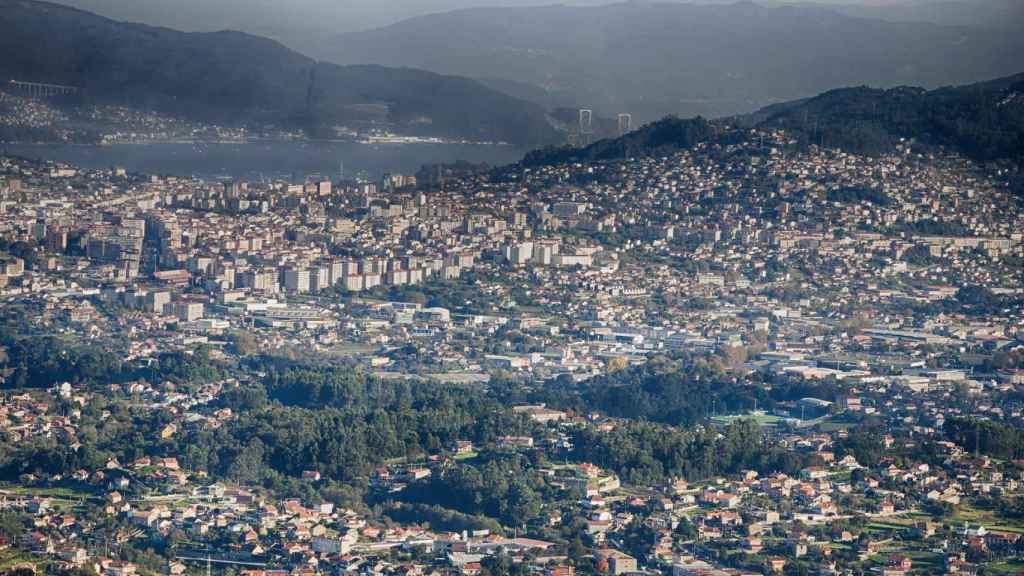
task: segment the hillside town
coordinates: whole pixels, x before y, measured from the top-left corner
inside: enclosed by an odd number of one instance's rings
[[[238,126],[231,126],[191,121],[165,114],[122,106],[68,106],[66,102],[56,102],[28,96],[19,92],[13,83],[0,83],[0,139],[5,143],[65,143],[109,145],[131,143],[231,142],[238,143],[260,138],[299,138],[298,134],[275,129],[262,130]]]
[[[1024,569],[1024,200],[1010,189],[1017,170],[903,144],[893,153],[871,158],[822,147],[800,148],[784,131],[743,131],[731,144],[704,144],[663,155],[483,170],[464,166],[427,166],[415,175],[388,174],[378,181],[207,181],[0,156],[0,568],[40,573],[305,575],[660,574],[678,576],[797,574],[1018,574]]]

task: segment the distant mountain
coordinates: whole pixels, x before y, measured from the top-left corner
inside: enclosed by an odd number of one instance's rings
[[[220,122],[263,122],[303,127],[317,134],[331,134],[330,127],[338,123],[389,124],[407,133],[484,140],[500,140],[526,146],[554,141],[557,136],[541,107],[498,92],[472,80],[409,69],[394,69],[377,66],[341,66],[316,62],[271,40],[236,32],[185,33],[163,28],[117,22],[71,8],[28,0],[0,0],[0,78],[80,86],[87,98],[98,102],[150,107],[189,118]]]
[[[865,84],[881,86],[912,84],[930,87],[981,80],[1017,72],[1024,49],[1024,35],[1012,30],[887,21],[854,17],[830,8],[803,5],[765,6],[747,2],[706,5],[680,3],[630,2],[599,6],[556,6],[470,9],[413,18],[383,28],[341,35],[325,45],[321,57],[343,63],[361,62],[407,66],[472,77],[503,78],[542,87],[559,106],[571,102],[609,116],[628,111],[640,122],[671,114],[717,116],[749,112],[767,104],[809,96],[837,86]]]
[[[943,25],[1016,29],[1019,33],[1024,27],[1024,3],[1019,0],[907,0],[900,2],[877,3],[863,2],[846,2],[830,5],[839,12],[852,16],[902,22],[922,22]]]
[[[904,87],[885,90],[862,87],[833,90],[812,98],[767,108],[747,118],[747,124],[783,128],[795,134],[805,142],[834,146],[860,153],[877,153],[890,150],[900,139],[909,138],[926,145],[949,147],[977,160],[1024,159],[1024,73],[996,80],[964,86],[942,88],[930,91]]]
[[[557,103],[553,100],[552,95],[540,87],[535,85],[497,77],[480,77],[475,79],[486,86],[495,90],[513,97],[540,105],[546,109],[551,109],[557,107]]]
[[[317,55],[323,42],[339,34],[387,26],[408,18],[475,7],[517,7],[562,4],[577,6],[610,4],[616,0],[292,0],[285,2],[270,0],[56,0],[57,3],[89,11],[114,19],[190,31],[206,32],[230,29],[275,39],[303,53]],[[1024,26],[1024,2],[1018,0],[871,0],[757,0],[767,6],[792,5],[827,6],[850,16],[893,21],[1004,28]],[[654,0],[662,2],[705,4],[730,4],[738,0]]]
[[[183,30],[205,32],[230,29],[273,38],[293,48],[307,53],[319,42],[343,32],[363,30],[387,25],[410,17],[483,5],[500,6],[532,6],[546,3],[541,0],[235,0],[56,0],[56,3],[96,13],[109,18]],[[604,4],[609,0],[575,0],[572,4]]]
[[[946,87],[930,91],[908,87],[885,89],[861,87],[832,90],[814,97],[770,106],[750,115],[712,121],[701,118],[683,119],[668,117],[649,124],[620,138],[602,140],[584,148],[550,147],[528,153],[520,163],[524,166],[549,165],[568,162],[593,161],[666,154],[712,140],[723,142],[734,140],[743,130],[756,127],[786,129],[803,145],[818,144],[870,155],[889,152],[903,139],[911,139],[922,146],[945,147],[980,161],[1005,160],[1024,161],[1024,73],[995,80],[957,87]]]

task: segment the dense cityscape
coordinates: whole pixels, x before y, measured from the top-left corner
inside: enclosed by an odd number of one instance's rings
[[[1024,71],[1024,1],[1007,0],[0,0],[0,576],[1024,576]]]
[[[902,143],[888,154],[869,156],[798,143],[791,133],[760,128],[665,154],[490,168],[462,164],[426,166],[416,174],[389,174],[378,180],[213,181],[0,157],[0,389],[0,569],[99,574],[658,574],[685,576],[777,574],[1016,574],[1024,566],[1024,218],[1013,164],[979,164],[954,153]]]

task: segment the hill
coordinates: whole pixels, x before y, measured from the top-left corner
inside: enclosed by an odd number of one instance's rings
[[[690,148],[713,137],[718,133],[718,129],[710,122],[701,117],[682,119],[675,117],[666,117],[621,137],[602,140],[583,148],[566,147],[551,147],[530,152],[524,158],[521,164],[525,166],[551,165],[560,163],[596,161],[670,153],[675,150]]]
[[[839,86],[859,85],[888,86],[911,84],[931,87],[982,80],[1019,71],[1019,54],[1024,53],[1024,36],[1016,30],[887,21],[850,16],[833,9],[813,6],[767,6],[746,2],[712,5],[654,2],[629,2],[600,6],[555,6],[469,9],[413,18],[379,29],[340,35],[318,55],[343,64],[357,62],[407,66],[473,77],[501,77],[542,87],[557,105],[586,106],[607,117],[629,111],[639,123],[671,114],[717,116],[746,113],[771,103],[805,97]]]
[[[1003,160],[1024,160],[1024,73],[981,83],[933,90],[905,87],[885,90],[861,87],[832,90],[811,98],[772,105],[749,115],[710,122],[702,118],[683,119],[667,117],[619,138],[602,140],[584,148],[548,148],[528,153],[521,163],[526,166],[547,165],[567,162],[596,161],[635,156],[656,155],[687,148],[711,139],[727,139],[743,128],[782,128],[795,135],[800,145],[819,144],[865,154],[890,152],[901,139],[912,139],[920,145],[945,147],[980,161]]]
[[[1024,159],[1024,73],[992,81],[957,87],[949,87],[928,91],[921,88],[898,88],[885,90],[862,87],[833,90],[812,98],[768,108],[753,115],[746,124],[783,128],[797,135],[805,143],[816,143],[862,153],[873,154],[888,151],[902,138],[913,139],[922,144],[948,147],[980,161],[1004,159]]]
[[[188,31],[211,31],[231,29],[274,38],[306,54],[318,43],[341,32],[363,30],[390,24],[405,18],[487,4],[498,6],[531,6],[543,3],[536,0],[386,0],[290,0],[286,2],[274,0],[130,0],[56,0],[56,3],[88,11],[118,20],[136,22]],[[608,0],[574,0],[574,3],[605,4]]]
[[[856,2],[841,2],[831,6],[837,10],[847,15],[895,21],[924,22],[946,25],[964,25],[994,28],[1015,28],[1019,30],[1024,22],[1024,4],[1017,0],[905,0],[897,2],[878,3]]]
[[[0,0],[0,78],[79,86],[88,99],[98,102],[151,108],[197,120],[224,122],[263,122],[303,127],[315,134],[330,134],[334,124],[390,125],[403,132],[479,140],[502,140],[525,146],[554,141],[556,136],[541,107],[501,93],[472,80],[416,70],[357,65],[343,66],[318,62],[268,39],[237,32],[186,33],[173,30],[113,21],[87,12],[32,0]]]

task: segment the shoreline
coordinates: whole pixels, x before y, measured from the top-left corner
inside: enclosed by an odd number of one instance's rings
[[[243,140],[211,140],[189,139],[145,140],[106,142],[74,142],[56,141],[48,142],[0,141],[0,149],[4,146],[41,146],[104,147],[162,145],[243,145],[267,143],[353,144],[369,146],[392,145],[437,145],[460,146],[498,146],[516,148],[513,144],[506,142],[476,141],[397,136],[391,137],[375,137],[355,139],[315,139],[303,138],[299,139],[281,138],[251,138]]]
[[[494,166],[505,165],[519,161],[525,152],[511,145],[487,143],[415,141],[368,143],[349,140],[250,139],[246,141],[154,141],[112,144],[63,143],[0,143],[0,154],[15,157],[63,162],[91,168],[122,167],[134,172],[169,175],[188,174],[207,177],[260,178],[267,174],[294,178],[302,174],[338,174],[343,163],[349,175],[376,178],[384,174],[414,174],[425,165],[448,164],[463,161],[476,164],[485,163]]]

